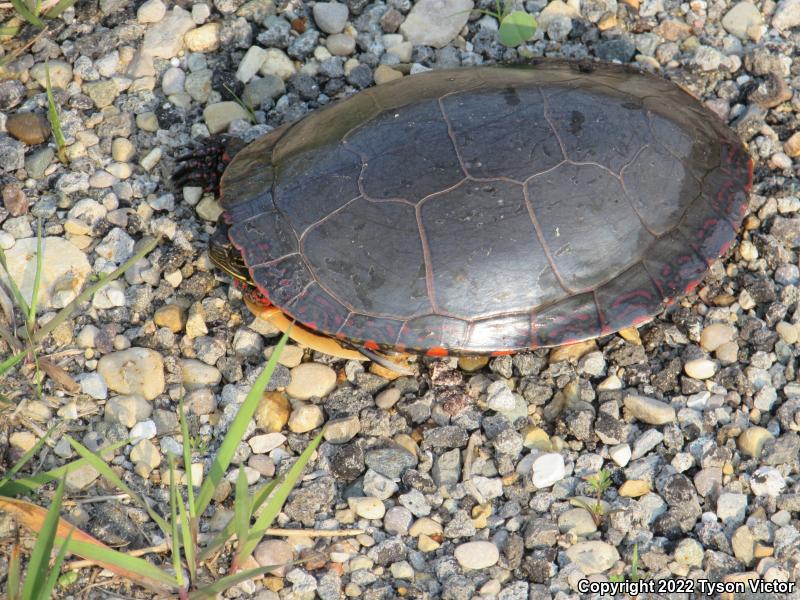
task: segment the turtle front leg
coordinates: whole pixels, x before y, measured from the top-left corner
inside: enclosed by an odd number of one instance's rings
[[[178,157],[174,160],[178,166],[170,179],[176,187],[185,187],[189,186],[200,187],[206,192],[211,192],[218,196],[221,177],[228,164],[232,161],[234,157],[245,145],[241,139],[226,135],[216,135],[206,139],[201,147]]]

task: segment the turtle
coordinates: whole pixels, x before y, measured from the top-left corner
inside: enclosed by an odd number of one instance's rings
[[[210,259],[239,283],[249,309],[285,330],[294,322],[292,338],[336,357],[384,361],[387,351],[440,356],[498,355],[575,343],[642,325],[697,286],[713,262],[730,250],[745,216],[753,171],[752,159],[736,134],[690,93],[666,79],[615,64],[544,59],[525,66],[485,66],[423,72],[363,90],[272,131],[241,149],[224,169],[219,184],[223,212],[210,244]],[[185,163],[177,178],[182,183],[201,176],[196,159]]]

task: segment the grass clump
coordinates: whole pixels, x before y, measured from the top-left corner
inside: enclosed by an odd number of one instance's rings
[[[289,336],[284,334],[264,369],[254,383],[225,435],[202,485],[196,487],[193,477],[189,429],[182,402],[179,407],[180,428],[184,441],[182,458],[169,453],[167,459],[169,474],[169,505],[161,515],[126,484],[99,454],[94,453],[70,437],[65,437],[81,459],[37,479],[11,480],[23,463],[31,459],[44,442],[44,437],[23,458],[0,483],[0,510],[6,510],[39,536],[28,563],[28,579],[34,577],[43,584],[36,589],[49,591],[58,580],[58,573],[64,554],[73,553],[159,594],[169,594],[185,600],[212,597],[241,582],[266,573],[280,564],[241,570],[260,541],[272,532],[271,526],[322,439],[322,432],[313,439],[286,473],[252,492],[249,488],[243,467],[239,467],[234,490],[234,516],[223,530],[209,540],[201,540],[199,519],[211,502],[213,494],[223,479],[268,384]],[[64,474],[79,463],[88,464],[145,510],[160,529],[166,541],[163,550],[169,553],[169,568],[162,568],[132,553],[124,553],[109,547],[58,518]],[[49,512],[28,502],[7,497],[10,493],[31,491],[56,477],[62,478]],[[44,577],[41,556],[48,556],[53,546],[59,546],[59,559]],[[14,591],[19,589],[19,549],[16,545],[10,564],[14,565]],[[227,569],[220,571],[217,562],[226,546],[231,548]],[[31,600],[48,597],[17,595],[14,599]],[[180,483],[177,466],[181,462],[183,477]]]
[[[600,527],[605,516],[602,501],[604,494],[612,486],[611,472],[606,469],[602,469],[597,473],[586,478],[587,482],[595,497],[594,502],[590,503],[578,498],[574,498],[569,501],[574,505],[585,509],[591,516],[596,526]]]

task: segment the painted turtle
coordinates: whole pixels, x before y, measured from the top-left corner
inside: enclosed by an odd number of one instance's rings
[[[221,203],[225,214],[209,251],[215,263],[252,288],[247,305],[285,328],[292,319],[302,325],[294,337],[334,355],[361,358],[357,352],[388,349],[432,355],[500,354],[577,342],[645,323],[677,297],[690,292],[701,280],[710,264],[729,249],[742,222],[752,179],[752,161],[736,135],[698,101],[673,83],[619,66],[544,60],[528,68],[487,67],[427,72],[368,89],[267,134],[238,153],[221,177]]]

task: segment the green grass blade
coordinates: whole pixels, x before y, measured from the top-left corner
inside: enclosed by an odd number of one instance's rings
[[[42,594],[43,592],[42,598],[52,598],[52,592],[59,578],[61,568],[67,553],[68,545],[72,538],[73,531],[70,531],[65,541],[61,546],[53,565],[50,570],[47,580],[43,587]]]
[[[153,520],[158,524],[162,531],[166,536],[170,536],[171,528],[169,524],[159,515],[152,509],[146,501],[135,493],[128,485],[124,483],[108,465],[103,460],[77,441],[67,435],[66,438],[75,451],[84,459],[107,480],[129,495],[132,499],[145,509]]]
[[[205,547],[198,556],[198,561],[201,562],[208,559],[216,550],[225,544],[230,537],[234,534],[235,528],[235,519],[231,518],[223,529]],[[251,514],[256,512],[277,487],[284,478],[279,477],[260,488],[253,497],[251,504]]]
[[[197,499],[196,513],[201,515],[210,502],[215,489],[222,479],[239,444],[271,378],[279,357],[288,340],[288,335],[284,333],[264,369],[254,383],[237,413],[223,441],[204,481]]]
[[[243,466],[240,466],[236,482],[234,510],[235,531],[237,536],[237,549],[233,560],[233,564],[237,564],[247,538],[250,521],[250,500],[248,490],[248,485]]]
[[[239,557],[242,562],[246,560],[258,544],[280,511],[289,494],[295,486],[312,455],[322,441],[322,431],[308,445],[286,474],[284,480],[267,502],[265,509],[260,512]]]
[[[189,514],[192,519],[195,519],[197,515],[194,494],[192,474],[191,448],[188,442],[190,438],[189,433],[188,424],[185,417],[185,413],[183,399],[180,400],[179,407],[179,419],[182,437],[184,442],[182,446],[183,454],[184,468],[186,475],[187,496],[189,509]]]
[[[19,16],[33,25],[40,28],[44,27],[43,21],[34,13],[30,9],[26,3],[22,0],[11,0],[12,6]]]
[[[24,351],[12,356],[0,363],[0,377],[4,375],[9,371],[15,367],[18,363],[22,361],[27,353],[27,351]]]
[[[18,308],[26,315],[28,315],[30,311],[29,305],[25,299],[15,281],[12,277],[8,269],[4,251],[0,248],[0,266],[2,266],[6,274],[7,283],[12,293],[14,300],[17,304]]]
[[[213,598],[218,594],[239,583],[266,573],[282,565],[270,565],[251,569],[243,571],[224,577],[201,589],[189,594],[189,600],[198,600],[208,598]]]
[[[32,457],[38,453],[38,452],[46,442],[47,439],[52,433],[55,426],[47,430],[43,436],[38,440],[32,448],[25,452],[21,458],[10,468],[3,478],[0,478],[0,491],[26,463],[30,461]]]
[[[9,559],[8,571],[6,588],[7,590],[8,600],[20,600],[20,585],[21,563],[21,559],[19,541],[15,540],[12,547]]]
[[[193,539],[192,526],[183,502],[178,502],[179,515],[181,526],[181,534],[184,550],[184,554],[189,571],[191,581],[194,582],[196,578],[195,540]]]
[[[143,559],[125,554],[109,548],[74,539],[68,543],[68,551],[72,552],[89,560],[112,564],[138,575],[142,578],[173,588],[177,587],[177,582],[175,578]]]
[[[55,469],[26,478],[23,478],[0,485],[0,496],[12,497],[31,493],[40,487],[50,482],[64,477],[69,470],[79,468],[89,463],[85,459],[81,458]],[[112,452],[128,444],[129,440],[124,440],[102,448],[98,453],[102,455],[108,452]]]
[[[29,311],[27,315],[29,339],[34,327],[38,302],[38,298],[41,281],[42,268],[43,264],[42,233],[42,224],[41,217],[39,217],[37,228],[37,247],[35,271],[33,287]]]
[[[66,10],[75,4],[78,0],[60,0],[56,5],[45,13],[45,16],[50,19],[58,18],[62,13]]]
[[[50,555],[54,546],[65,484],[65,479],[62,477],[38,535],[28,563],[28,569],[22,593],[23,600],[35,600],[48,597],[41,592],[48,578],[48,571]]]
[[[171,556],[174,570],[179,587],[184,588],[185,584],[182,567],[180,550],[181,538],[179,534],[179,523],[177,513],[178,496],[177,491],[176,475],[174,465],[174,459],[171,455],[169,462],[170,481],[169,486],[170,515],[171,535]]]
[[[62,164],[68,164],[68,159],[65,148],[66,143],[61,126],[59,114],[52,91],[49,69],[49,65],[46,60],[45,64],[46,86],[46,92],[48,104],[48,117],[56,144],[58,157]]]

